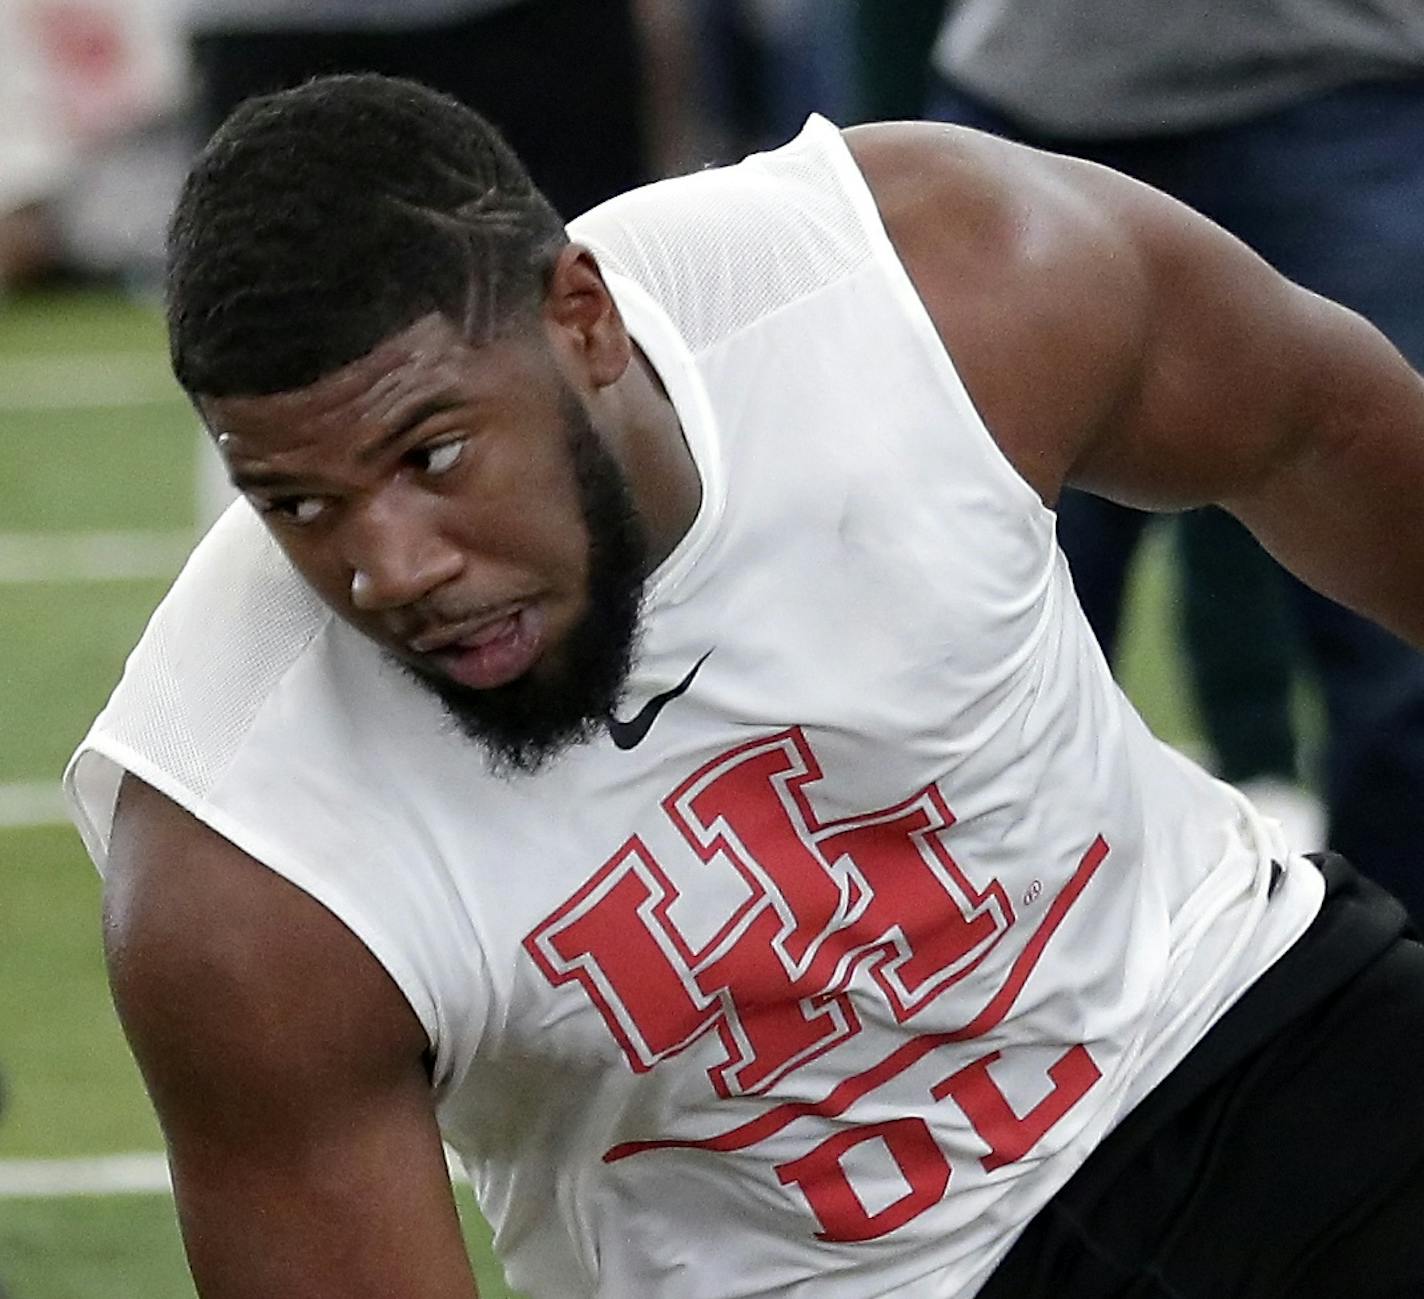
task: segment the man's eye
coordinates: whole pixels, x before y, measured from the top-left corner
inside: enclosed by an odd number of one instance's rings
[[[419,468],[424,474],[437,476],[448,472],[459,461],[465,445],[465,438],[419,448],[413,454]]]
[[[321,498],[310,496],[294,496],[256,501],[259,511],[265,514],[275,514],[287,522],[302,525],[312,523],[321,515],[325,508],[325,503]]]

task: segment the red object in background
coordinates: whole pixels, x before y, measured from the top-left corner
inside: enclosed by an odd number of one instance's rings
[[[47,66],[55,104],[66,132],[84,142],[119,132],[149,111],[153,98],[148,69],[131,39],[131,30],[119,5],[66,0],[33,0],[24,10],[24,21],[31,30],[35,48]]]

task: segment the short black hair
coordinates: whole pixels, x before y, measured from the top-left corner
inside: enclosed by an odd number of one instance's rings
[[[261,395],[299,388],[365,355],[377,344],[434,311],[445,314],[475,346],[537,315],[554,261],[567,240],[563,222],[496,129],[471,109],[415,82],[369,74],[320,77],[293,89],[244,101],[196,158],[169,227],[166,299],[171,358],[179,382],[193,396]]]

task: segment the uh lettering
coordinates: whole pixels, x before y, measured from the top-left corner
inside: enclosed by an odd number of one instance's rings
[[[663,803],[695,854],[708,864],[729,864],[747,882],[747,898],[713,938],[694,950],[668,915],[678,891],[639,838],[631,838],[573,898],[528,935],[525,946],[555,985],[575,980],[584,986],[637,1071],[645,1071],[714,1029],[722,1041],[725,1058],[708,1072],[719,1095],[753,1094],[860,1031],[846,989],[856,968],[866,964],[896,1019],[905,1021],[983,961],[1013,923],[1013,908],[998,881],[977,892],[945,849],[939,835],[955,820],[933,785],[892,808],[821,824],[805,793],[823,774],[802,732],[796,728],[734,749],[700,770]]]
[[[805,793],[823,774],[802,732],[793,729],[732,749],[700,770],[663,802],[667,814],[702,861],[729,864],[747,882],[747,897],[710,941],[693,948],[670,918],[678,890],[638,837],[632,837],[573,897],[526,937],[525,946],[552,984],[579,983],[598,1008],[634,1070],[643,1073],[714,1030],[724,1049],[708,1075],[720,1095],[755,1094],[861,1030],[846,990],[856,969],[867,968],[897,1021],[905,1022],[980,964],[1015,922],[1012,906],[997,880],[976,891],[939,838],[955,820],[937,788],[928,787],[897,805],[839,821],[819,822]],[[907,1117],[838,1132],[775,1171],[783,1183],[800,1187],[827,1240],[864,1241],[893,1232],[942,1198],[952,1170],[923,1118]],[[1062,919],[1109,850],[1099,837],[1084,854],[1074,875],[1051,902],[998,988],[977,1015],[956,1030],[909,1036],[884,1060],[843,1080],[822,1103],[780,1105],[737,1129],[704,1139],[663,1138],[628,1143],[607,1152],[608,1162],[659,1149],[686,1148],[725,1152],[753,1145],[800,1118],[835,1116],[936,1049],[973,1040],[1001,1022]],[[992,1051],[951,1074],[932,1089],[931,1100],[955,1103],[989,1149],[980,1162],[987,1172],[1020,1158],[1091,1088],[1101,1074],[1085,1048],[1077,1044],[1049,1067],[1050,1092],[1021,1115],[1015,1112],[989,1072],[1000,1053]],[[873,1214],[864,1210],[845,1170],[846,1154],[868,1142],[881,1142],[905,1179],[905,1193]]]

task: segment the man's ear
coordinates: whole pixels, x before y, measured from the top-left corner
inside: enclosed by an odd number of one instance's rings
[[[543,306],[544,323],[558,352],[566,357],[594,389],[602,389],[622,377],[633,357],[631,341],[592,252],[579,244],[569,244],[561,250],[550,275]]]

